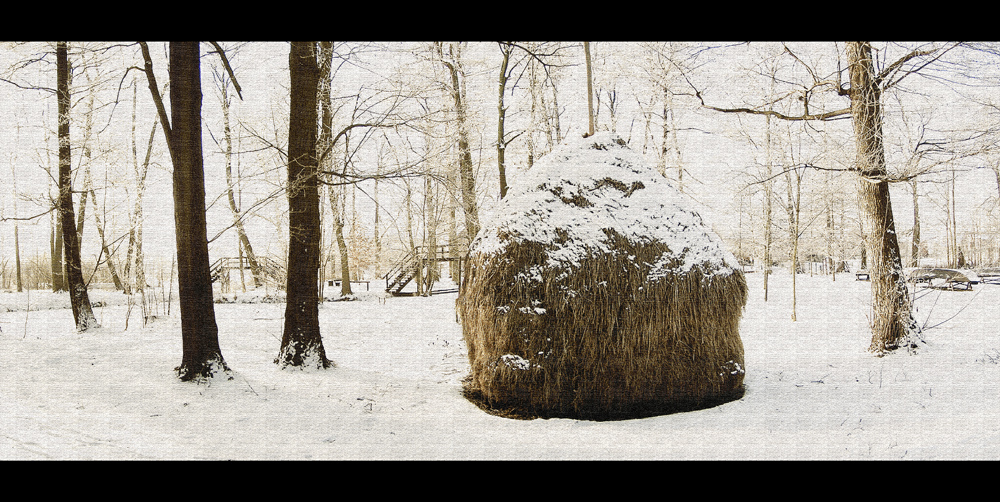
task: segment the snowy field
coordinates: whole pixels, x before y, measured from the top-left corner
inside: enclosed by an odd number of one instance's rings
[[[68,296],[39,291],[0,294],[0,459],[819,459],[1000,459],[1000,329],[997,322],[1000,286],[979,284],[971,292],[919,290],[916,317],[929,328],[916,355],[902,351],[879,359],[867,353],[869,283],[855,281],[853,275],[798,277],[798,322],[791,322],[791,276],[780,272],[772,276],[768,303],[764,303],[761,274],[747,274],[751,294],[740,330],[745,347],[747,393],[742,399],[710,409],[635,420],[598,422],[558,419],[522,421],[488,415],[462,397],[460,381],[469,370],[460,325],[455,322],[454,293],[427,298],[362,294],[362,301],[323,303],[320,312],[326,351],[338,366],[328,371],[279,371],[272,362],[278,353],[283,303],[235,303],[215,305],[223,354],[236,378],[201,385],[179,382],[172,371],[182,356],[176,294],[171,314],[144,325],[134,309],[125,331],[126,299],[121,293],[93,291],[90,300],[106,304],[94,310],[103,327],[81,334],[74,332]]]

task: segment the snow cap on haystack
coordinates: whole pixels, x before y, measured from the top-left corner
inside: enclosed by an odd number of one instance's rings
[[[466,393],[484,407],[532,416],[608,419],[637,417],[708,406],[743,395],[743,349],[738,330],[747,295],[746,282],[735,258],[694,212],[684,207],[683,196],[620,139],[607,133],[574,140],[552,151],[512,185],[495,217],[473,241],[459,305],[471,366]]]

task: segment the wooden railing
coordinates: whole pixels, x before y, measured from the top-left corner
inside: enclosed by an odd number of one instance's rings
[[[385,274],[386,286],[385,291],[394,294],[399,294],[406,285],[415,278],[418,273],[428,264],[445,261],[460,261],[467,258],[468,251],[465,246],[440,245],[432,247],[424,246],[418,246],[412,249]]]
[[[219,280],[222,275],[230,270],[237,269],[250,269],[250,261],[245,257],[224,257],[216,260],[210,267],[210,274],[212,282]],[[276,261],[266,256],[258,256],[256,259],[259,269],[265,277],[280,286],[285,286],[286,270],[284,266]]]

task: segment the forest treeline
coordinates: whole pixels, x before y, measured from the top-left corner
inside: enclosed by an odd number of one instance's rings
[[[185,353],[179,374],[191,380],[228,371],[214,336],[213,288],[284,288],[288,310],[278,365],[329,367],[314,309],[332,279],[339,279],[340,295],[352,295],[352,280],[379,280],[408,253],[463,253],[519,176],[569,136],[608,130],[646,158],[702,212],[748,270],[836,274],[861,267],[872,272],[872,352],[880,353],[910,344],[915,335],[903,268],[926,264],[956,267],[996,267],[1000,261],[1000,162],[995,94],[1000,85],[996,44],[912,43],[479,42],[371,43],[4,43],[0,86],[16,103],[3,123],[1,152],[9,161],[9,190],[4,190],[0,287],[9,290],[46,289],[70,291],[78,330],[96,326],[85,292],[98,284],[141,296],[145,308],[148,288],[178,278]],[[171,247],[148,245],[165,228],[147,223],[166,207],[172,206]],[[415,276],[418,293],[430,294],[442,271],[429,266]],[[29,225],[35,238],[47,226],[46,252],[22,245]],[[237,259],[239,275],[220,274],[222,259]]]

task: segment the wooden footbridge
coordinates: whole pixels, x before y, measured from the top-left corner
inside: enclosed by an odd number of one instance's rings
[[[250,264],[249,259],[245,257],[224,257],[217,260],[210,266],[210,273],[212,282],[221,281],[224,290],[228,290],[230,278],[229,272],[233,270],[241,270],[252,271]],[[266,256],[257,256],[256,259],[259,271],[263,275],[258,280],[270,282],[276,286],[283,288],[285,287],[286,270],[284,266],[276,261]]]
[[[455,281],[460,286],[462,269],[468,255],[468,250],[464,247],[444,245],[437,246],[418,246],[411,250],[408,254],[395,264],[385,276],[386,284],[385,291],[395,296],[401,296],[413,294],[401,292],[405,286],[415,279],[423,271],[441,262],[457,262],[458,276]],[[452,290],[435,290],[433,292],[449,292]]]

